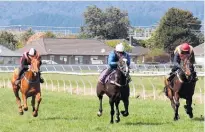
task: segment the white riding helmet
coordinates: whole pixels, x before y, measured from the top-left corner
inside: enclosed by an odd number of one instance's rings
[[[33,48],[30,49],[28,54],[31,56],[37,55],[36,54],[36,50]]]
[[[119,52],[124,52],[124,47],[122,43],[118,43],[120,44],[117,44],[115,50]]]

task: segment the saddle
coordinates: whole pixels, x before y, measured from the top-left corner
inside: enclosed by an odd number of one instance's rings
[[[112,74],[113,75],[116,71],[117,70],[113,70],[105,79],[105,82],[102,83],[107,83],[108,81],[112,81],[110,79]],[[100,75],[98,79],[99,82],[103,77],[108,69],[109,68],[105,68],[100,74]]]

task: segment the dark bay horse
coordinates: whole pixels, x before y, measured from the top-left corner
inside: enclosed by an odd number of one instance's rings
[[[111,123],[113,123],[113,117],[115,112],[114,108],[114,104],[116,108],[116,121],[117,123],[120,122],[120,118],[119,105],[121,99],[124,103],[125,111],[121,111],[121,114],[124,116],[128,116],[129,114],[128,110],[129,102],[129,85],[126,78],[129,73],[129,71],[127,63],[127,59],[126,59],[123,57],[122,56],[119,60],[118,66],[116,70],[112,73],[111,73],[109,81],[104,84],[104,85],[100,82],[97,83],[97,95],[99,99],[100,103],[99,110],[97,115],[100,117],[102,114],[103,109],[102,108],[102,99],[104,94],[106,94],[109,98],[109,102],[111,110],[110,112],[111,116],[110,124]]]
[[[192,65],[189,60],[189,57],[182,62],[182,68],[177,70],[175,73],[176,75],[169,83],[165,77],[165,90],[167,87],[167,97],[170,99],[172,108],[173,108],[175,113],[174,116],[174,120],[178,120],[179,118],[178,110],[180,105],[179,99],[182,98],[186,100],[186,104],[184,107],[186,111],[190,118],[193,118],[192,107],[192,97],[194,94],[196,81],[192,81],[191,78],[190,66],[192,66]]]
[[[19,71],[18,68],[14,70],[14,73],[13,73],[11,82],[12,84],[14,94],[16,98],[16,100],[19,110],[19,114],[22,115],[23,115],[23,110],[26,111],[28,110],[27,102],[27,98],[30,97],[32,97],[31,104],[33,108],[33,116],[36,117],[38,116],[38,111],[40,103],[42,99],[41,97],[40,80],[39,76],[40,62],[40,56],[33,58],[31,60],[31,65],[28,71],[25,72],[21,80],[21,81],[20,85],[16,86],[15,83],[14,83],[17,77]],[[21,100],[19,96],[19,90],[21,91],[23,102],[23,108],[22,110]],[[35,109],[35,100],[37,100],[37,106]]]

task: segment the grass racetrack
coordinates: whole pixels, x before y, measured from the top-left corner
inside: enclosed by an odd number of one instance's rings
[[[193,110],[194,118],[190,119],[186,114],[183,106],[185,103],[185,101],[181,99],[180,102],[179,114],[180,118],[178,121],[173,121],[173,111],[170,104],[170,101],[156,100],[148,99],[144,100],[142,99],[130,98],[130,105],[129,110],[130,114],[128,117],[124,117],[120,116],[122,121],[117,124],[115,122],[113,125],[109,124],[110,118],[110,111],[108,99],[105,95],[103,101],[103,113],[102,117],[97,117],[97,113],[99,104],[98,102],[98,98],[94,96],[71,95],[67,93],[61,92],[55,92],[44,90],[42,90],[42,102],[39,110],[39,114],[37,118],[32,117],[30,101],[30,97],[28,101],[29,110],[22,115],[22,116],[18,114],[18,110],[14,95],[11,88],[0,88],[0,132],[200,132],[204,131],[204,104],[199,104],[194,99],[193,104]],[[120,104],[121,111],[122,109],[122,101]]]

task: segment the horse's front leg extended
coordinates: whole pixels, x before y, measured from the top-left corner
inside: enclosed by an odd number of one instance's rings
[[[193,118],[193,115],[192,110],[193,110],[191,106],[192,106],[192,97],[188,99],[186,99],[186,105],[184,107],[186,111],[186,113],[190,116],[188,117]]]
[[[120,99],[115,101],[116,111],[116,123],[120,122],[120,116],[119,107]]]
[[[22,115],[23,115],[23,110],[21,104],[21,100],[19,96],[19,88],[17,87],[12,89],[14,90],[13,91],[16,98],[16,102],[18,106],[19,110],[19,114]],[[15,87],[14,85],[13,87]]]
[[[33,111],[33,116],[36,117],[38,116],[38,112],[40,104],[42,100],[40,91],[38,94],[37,92],[36,98],[37,102],[37,106],[34,112]]]
[[[176,108],[175,109],[175,115],[174,119],[175,121],[179,119],[179,117],[178,110],[180,105],[179,100],[179,96],[178,92],[175,92],[174,99]]]
[[[103,112],[102,105],[102,100],[103,96],[102,95],[98,95],[99,101],[100,101],[99,110],[97,114],[99,117],[102,115],[102,110]]]
[[[109,97],[109,102],[111,110],[110,112],[111,118],[110,123],[113,124],[114,123],[113,120],[114,112],[115,114],[114,107],[114,101],[112,97],[110,99]]]
[[[23,106],[24,111],[27,111],[28,109],[27,103],[27,99],[26,95],[22,93],[22,97],[24,105]]]
[[[35,95],[33,96],[32,97],[31,103],[32,107],[33,111],[32,109],[33,113],[35,110],[35,100],[36,96]]]

